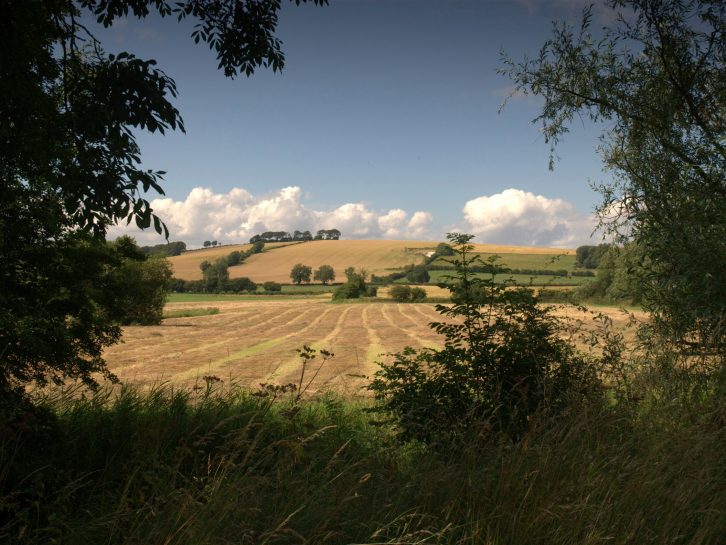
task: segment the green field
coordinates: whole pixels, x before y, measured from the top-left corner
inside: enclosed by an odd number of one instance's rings
[[[520,285],[547,286],[579,286],[591,281],[594,277],[587,277],[571,276],[567,277],[548,275],[507,274],[496,275],[497,282],[503,282],[509,279],[513,280]],[[430,283],[434,284],[446,281],[446,277],[454,274],[454,271],[440,270],[436,271],[430,271]],[[491,275],[487,273],[476,273],[475,276],[482,278],[490,278]]]
[[[564,254],[534,254],[518,253],[504,254],[478,253],[473,254],[481,258],[484,262],[493,255],[499,255],[498,265],[508,267],[514,269],[540,269],[555,270],[564,269],[570,271],[575,270],[575,264],[576,256]],[[438,258],[431,264],[435,266],[445,266],[450,264],[448,260],[453,258]]]

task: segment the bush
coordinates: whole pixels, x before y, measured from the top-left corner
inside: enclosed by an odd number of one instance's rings
[[[367,274],[363,270],[356,272],[351,266],[345,270],[347,282],[336,289],[333,294],[333,300],[353,299],[367,296],[369,292],[365,280]]]
[[[473,249],[468,243],[472,236],[453,234],[448,236],[456,251],[456,282],[447,287],[459,298],[451,306],[437,305],[437,311],[448,320],[431,324],[432,328],[445,337],[445,346],[442,350],[426,349],[416,351],[410,348],[391,356],[393,360],[383,363],[369,387],[379,402],[378,411],[392,416],[399,427],[399,439],[413,439],[445,447],[486,430],[504,434],[514,441],[524,436],[537,414],[559,414],[571,404],[596,395],[600,390],[592,367],[561,335],[563,327],[550,312],[550,307],[541,307],[533,292],[526,288],[497,285],[493,279],[472,278],[470,268],[481,259],[470,255]],[[395,285],[391,292],[399,293]]]
[[[411,268],[406,274],[407,280],[412,283],[428,283],[430,279],[429,273],[426,267],[422,265],[416,265]]]
[[[255,292],[257,289],[257,284],[246,277],[242,277],[229,280],[226,287],[228,291],[238,293],[244,291],[251,292]]]
[[[263,283],[263,288],[266,293],[280,293],[282,289],[282,287],[279,283],[271,281],[268,281]]]
[[[243,253],[239,251],[234,251],[227,255],[227,266],[234,266],[240,264],[246,256],[243,256]]]
[[[426,298],[426,292],[423,288],[419,287],[412,287],[410,293],[410,302],[423,302]]]
[[[406,302],[410,300],[411,296],[411,287],[407,285],[395,285],[390,288],[389,292],[389,296],[393,299],[400,302]]]

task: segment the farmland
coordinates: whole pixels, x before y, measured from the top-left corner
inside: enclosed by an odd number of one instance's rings
[[[264,382],[283,384],[296,381],[300,375],[300,365],[295,350],[306,344],[318,349],[325,348],[336,355],[324,365],[310,391],[329,388],[353,396],[361,394],[367,379],[377,368],[375,363],[380,354],[399,351],[408,345],[414,348],[441,347],[442,339],[427,326],[430,322],[441,318],[432,304],[400,304],[384,301],[377,303],[330,304],[326,296],[305,299],[271,298],[264,300],[238,300],[219,298],[213,305],[220,313],[165,319],[160,326],[128,327],[124,329],[124,342],[109,349],[105,354],[111,370],[124,381],[144,385],[167,381],[174,383],[194,383],[207,374],[254,388]],[[209,299],[197,302],[171,303],[167,305],[167,312],[210,307]],[[626,317],[614,309],[609,309],[619,328],[624,326]]]
[[[314,269],[324,264],[332,265],[338,278],[343,278],[343,271],[348,267],[363,268],[370,274],[383,275],[411,264],[418,264],[423,262],[427,253],[431,252],[436,248],[437,242],[431,241],[367,240],[320,240],[302,243],[275,243],[266,245],[264,252],[250,257],[243,264],[229,268],[230,278],[247,277],[256,282],[273,281],[284,283],[290,282],[289,273],[294,264],[302,263],[310,266]],[[561,262],[555,261],[551,268],[571,268],[574,264],[574,250],[497,245],[477,244],[474,251],[483,255],[496,254],[503,255],[503,262],[511,267],[546,268],[547,263],[560,256]],[[205,260],[210,261],[226,255],[235,250],[246,250],[250,245],[239,245],[186,252],[170,259],[176,277],[188,280],[201,279],[200,263]]]

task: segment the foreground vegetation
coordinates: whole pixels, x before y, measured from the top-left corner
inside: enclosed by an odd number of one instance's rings
[[[295,405],[286,400],[273,404],[270,396],[257,396],[210,379],[201,390],[184,390],[163,385],[144,392],[127,387],[84,395],[71,389],[42,398],[42,411],[0,434],[0,542],[77,544],[346,543],[624,544],[629,543],[716,544],[726,533],[723,493],[726,483],[724,381],[703,383],[696,376],[645,374],[639,376],[642,401],[577,406],[558,419],[535,423],[525,439],[516,443],[484,429],[463,448],[447,455],[430,451],[419,443],[396,443],[393,426],[373,425],[367,405],[329,395]]]

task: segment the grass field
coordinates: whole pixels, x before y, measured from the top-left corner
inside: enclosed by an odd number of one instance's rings
[[[576,258],[575,254],[568,250],[562,250],[554,254],[542,253],[476,253],[485,262],[491,255],[499,255],[501,259],[497,260],[500,265],[514,269],[536,269],[557,270],[564,269],[570,271],[575,270],[575,264]],[[434,261],[433,265],[449,265],[446,260],[452,258],[439,258]]]
[[[578,286],[593,280],[593,277],[568,276],[569,277],[548,275],[510,274],[504,273],[496,276],[495,278],[497,282],[503,282],[509,279],[513,280],[520,285],[546,286]],[[453,275],[454,271],[441,270],[429,271],[430,277],[430,283],[434,284],[445,281],[445,277]],[[486,273],[477,273],[474,275],[483,278],[490,278],[490,275]]]
[[[300,366],[295,350],[306,344],[332,351],[336,356],[325,364],[313,386],[314,390],[330,388],[350,396],[359,395],[369,376],[377,369],[375,362],[380,354],[399,351],[408,346],[416,348],[441,346],[442,340],[427,324],[442,319],[432,304],[399,304],[391,302],[330,304],[326,296],[293,299],[289,297],[231,296],[209,298],[198,296],[187,301],[167,304],[167,312],[208,307],[211,300],[219,314],[165,319],[160,326],[124,327],[123,343],[113,346],[105,353],[110,369],[123,380],[146,385],[163,381],[174,383],[191,383],[206,375],[215,375],[227,381],[230,377],[240,384],[255,387],[262,382],[289,383],[299,376]],[[627,318],[615,309],[598,309],[613,315],[617,327],[624,327]],[[562,310],[563,315],[575,316],[575,310]]]
[[[337,241],[314,241],[302,243],[281,243],[265,245],[268,251],[252,256],[242,264],[229,269],[230,277],[248,277],[256,282],[272,281],[290,283],[289,272],[295,264],[302,263],[315,269],[324,264],[332,265],[339,281],[344,280],[343,271],[348,267],[363,268],[370,274],[383,275],[406,266],[423,262],[427,253],[433,251],[438,243],[433,241],[359,240],[341,240]],[[535,263],[530,268],[545,268],[544,264],[554,256],[563,255],[562,259],[568,263],[568,267],[561,265],[552,268],[568,268],[570,260],[574,266],[574,250],[478,244],[474,246],[477,253],[500,253],[511,267],[525,267],[513,263]],[[250,245],[240,245],[187,252],[170,259],[176,277],[188,280],[201,279],[199,264],[204,260],[211,260],[228,254],[232,251],[246,249]]]

